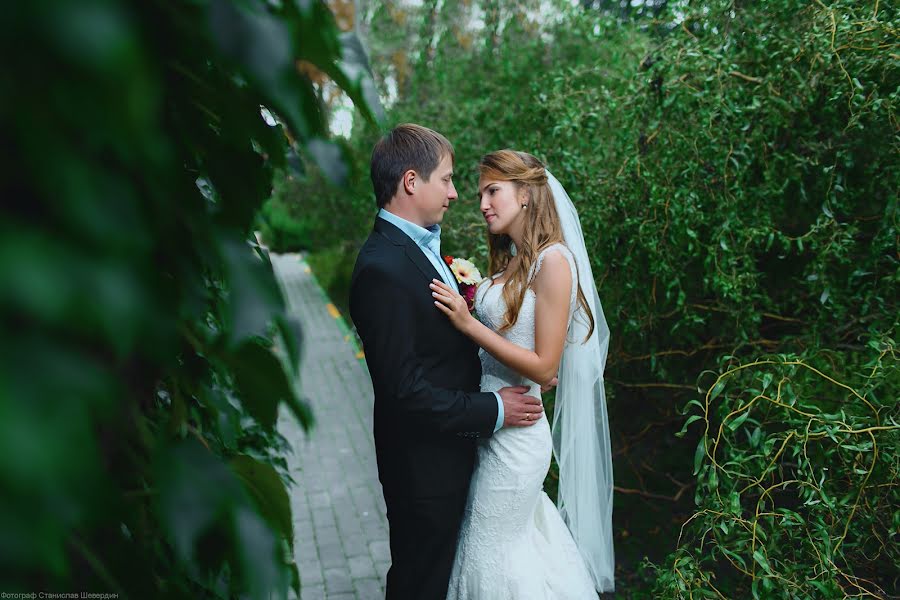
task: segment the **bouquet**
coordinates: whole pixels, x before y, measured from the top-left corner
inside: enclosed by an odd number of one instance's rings
[[[468,308],[471,313],[474,309],[474,299],[477,286],[481,281],[482,277],[479,271],[472,262],[468,260],[447,255],[443,259],[453,273],[459,285],[461,294],[466,300]]]

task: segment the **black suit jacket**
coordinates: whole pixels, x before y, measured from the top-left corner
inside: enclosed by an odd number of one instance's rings
[[[435,307],[429,283],[440,276],[415,242],[391,223],[377,217],[373,231],[359,253],[352,277],[350,300],[351,316],[363,343],[366,360],[374,388],[374,434],[379,475],[386,498],[424,498],[452,493],[468,487],[474,463],[476,438],[490,436],[496,423],[498,408],[495,394],[479,392],[481,370],[477,346],[452,326],[448,318]]]

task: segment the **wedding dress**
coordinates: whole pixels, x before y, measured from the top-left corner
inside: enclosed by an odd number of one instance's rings
[[[594,584],[570,532],[556,507],[543,490],[542,485],[549,468],[552,449],[551,429],[544,414],[533,426],[502,428],[479,446],[477,457],[448,592],[448,600],[504,600],[597,599]],[[540,398],[540,386],[503,365],[482,349],[480,355],[482,366],[481,390],[492,391],[508,386],[525,385],[530,387],[529,395]],[[502,296],[503,284],[489,281],[478,287],[474,308],[483,324],[497,331],[504,318],[506,306]],[[517,322],[502,334],[507,340],[525,348],[534,349],[535,321],[535,293],[528,287]],[[574,258],[565,244],[553,244],[540,253],[530,275],[530,281],[536,275],[548,253],[559,252],[565,257],[571,270],[573,283],[569,309],[570,323],[576,306],[577,276]]]

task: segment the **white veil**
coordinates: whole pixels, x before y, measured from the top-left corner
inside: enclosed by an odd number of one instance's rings
[[[553,195],[565,242],[575,259],[579,282],[595,321],[594,331],[585,343],[589,322],[581,306],[576,306],[561,359],[552,428],[553,449],[559,468],[559,485],[558,508],[572,535],[593,579],[596,589],[601,592],[614,590],[614,554],[612,534],[613,483],[611,448],[603,376],[607,357],[610,334],[593,277],[580,222],[574,205],[559,181],[546,169],[549,186]]]

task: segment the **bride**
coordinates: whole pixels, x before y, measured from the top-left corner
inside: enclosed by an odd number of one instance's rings
[[[552,428],[541,414],[533,427],[501,429],[480,446],[460,534],[448,594],[452,599],[569,599],[596,598],[598,591],[613,591],[614,556],[611,529],[612,499],[612,467],[603,378],[609,334],[592,275],[577,213],[565,190],[536,157],[523,152],[503,150],[485,155],[480,162],[479,196],[488,231],[491,277],[479,285],[474,302],[479,321],[470,314],[465,300],[457,291],[436,280],[431,286],[436,306],[446,314],[455,327],[481,346],[482,391],[512,385],[528,385],[532,396],[539,397],[542,383],[549,383],[558,372],[558,388]],[[558,510],[541,488],[549,468],[552,450],[560,467]]]

